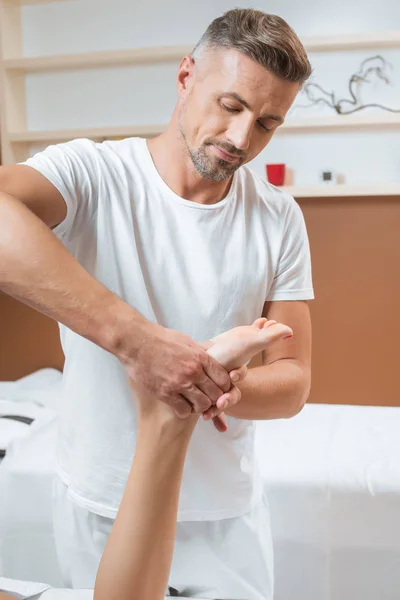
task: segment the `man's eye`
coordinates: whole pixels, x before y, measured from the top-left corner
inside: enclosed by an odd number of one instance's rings
[[[267,132],[271,132],[272,130],[272,128],[269,128],[264,125],[263,124],[262,122],[258,121],[257,120],[258,125],[265,131]]]
[[[222,107],[223,108],[229,112],[234,113],[238,112],[241,110],[239,109],[230,107],[222,103],[220,103]]]

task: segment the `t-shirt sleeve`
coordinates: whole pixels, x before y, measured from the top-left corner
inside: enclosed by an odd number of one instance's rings
[[[69,142],[50,146],[43,151],[37,153],[23,163],[37,170],[53,184],[64,198],[67,208],[67,214],[65,219],[52,230],[61,240],[74,238],[86,224],[93,218],[97,211],[99,181],[98,154],[95,142],[87,139],[78,139]]]
[[[309,242],[304,217],[299,205],[291,198],[286,215],[285,222],[279,259],[275,275],[266,300],[268,301],[291,300],[308,300],[314,298],[312,278],[311,260]]]

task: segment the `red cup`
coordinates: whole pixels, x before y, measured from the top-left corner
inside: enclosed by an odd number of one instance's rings
[[[285,174],[285,164],[267,164],[266,166],[267,178],[270,183],[277,186],[281,186],[284,184]]]

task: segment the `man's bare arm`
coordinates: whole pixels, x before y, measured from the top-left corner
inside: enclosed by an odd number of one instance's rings
[[[247,377],[241,382],[237,384],[242,394],[242,399],[238,404],[225,411],[227,415],[239,418],[253,420],[259,420],[282,418],[289,418],[297,414],[303,407],[308,398],[311,384],[311,322],[308,304],[304,301],[281,301],[267,303],[264,308],[263,316],[283,323],[291,328],[294,334],[293,338],[280,341],[269,348],[262,354],[262,366],[249,369]],[[212,415],[213,407],[206,413]]]
[[[201,346],[185,335],[150,322],[91,276],[74,258],[50,230],[65,218],[66,206],[61,194],[44,176],[26,165],[0,168],[0,289],[56,320],[118,357],[124,365],[129,375],[142,389],[171,404],[181,417],[189,416],[193,407],[199,413],[209,408],[222,394],[232,388],[229,375]],[[240,393],[233,388],[232,395]],[[232,396],[232,402],[238,399]]]

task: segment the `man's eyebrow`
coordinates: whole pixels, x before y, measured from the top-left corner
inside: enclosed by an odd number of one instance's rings
[[[223,96],[227,96],[232,98],[236,100],[246,108],[251,111],[251,108],[248,102],[242,98],[235,92],[227,92],[223,94]],[[260,117],[260,119],[269,119],[274,120],[282,124],[284,120],[280,115],[265,114]]]
[[[238,93],[232,92],[228,92],[223,94],[225,96],[232,97],[232,98],[237,100],[240,103],[246,108],[250,110],[251,109],[250,106],[247,101],[246,101],[237,94]]]

